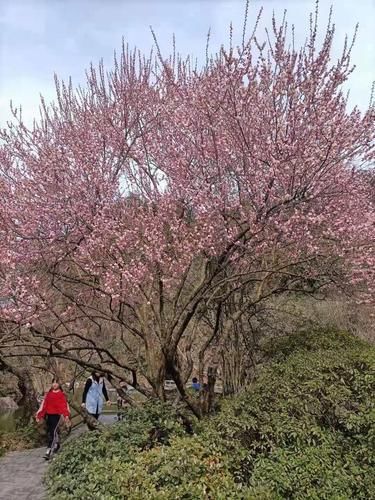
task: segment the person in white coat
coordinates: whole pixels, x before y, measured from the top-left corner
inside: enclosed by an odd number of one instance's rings
[[[94,418],[98,420],[101,413],[102,413],[104,402],[105,401],[110,404],[108,393],[105,384],[104,379],[101,373],[97,371],[93,371],[91,375],[87,380],[84,389],[82,397],[82,407]]]

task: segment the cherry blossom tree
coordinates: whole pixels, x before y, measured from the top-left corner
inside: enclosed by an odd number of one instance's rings
[[[353,69],[350,60],[352,45],[346,41],[338,61],[330,60],[335,28],[330,19],[322,45],[317,44],[317,15],[311,19],[309,34],[303,47],[296,48],[285,18],[279,25],[274,18],[264,44],[259,41],[258,22],[239,47],[223,48],[200,69],[175,54],[165,60],[158,49],[148,58],[124,46],[109,73],[100,65],[87,71],[87,85],[76,89],[56,78],[56,103],[48,106],[42,99],[40,119],[29,129],[14,110],[18,122],[1,131],[0,186],[3,201],[0,210],[0,242],[1,295],[13,299],[2,310],[3,317],[23,324],[23,337],[15,347],[28,356],[31,352],[68,359],[91,368],[100,367],[113,380],[125,380],[146,395],[165,399],[164,380],[167,374],[175,381],[180,395],[198,415],[199,410],[184,388],[197,357],[203,374],[207,352],[218,336],[227,333],[246,315],[251,315],[259,303],[283,292],[313,293],[328,286],[355,286],[360,300],[371,301],[374,297],[375,272],[373,188],[361,171],[374,160],[374,109],[350,111],[343,88]]]

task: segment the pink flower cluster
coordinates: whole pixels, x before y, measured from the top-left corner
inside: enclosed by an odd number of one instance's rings
[[[254,37],[237,49],[223,50],[200,71],[191,68],[190,61],[177,58],[173,64],[157,59],[146,60],[125,48],[107,77],[103,67],[89,69],[86,90],[75,91],[71,85],[56,80],[57,102],[49,107],[43,104],[42,120],[29,130],[22,122],[1,132],[0,169],[0,296],[14,298],[8,315],[39,315],[45,308],[46,290],[55,279],[74,276],[82,298],[95,291],[114,300],[132,303],[142,300],[142,291],[160,279],[168,290],[178,285],[198,258],[227,258],[240,271],[258,270],[261,258],[276,249],[286,262],[311,259],[310,275],[314,276],[314,263],[321,258],[340,258],[344,279],[353,284],[368,302],[375,297],[375,220],[373,184],[361,167],[373,163],[375,131],[373,108],[362,114],[356,109],[349,111],[341,86],[351,73],[350,47],[346,47],[337,63],[329,62],[334,29],[330,24],[321,48],[316,47],[314,29],[306,46],[300,50],[289,47],[285,23],[273,29],[267,46],[260,46]]]

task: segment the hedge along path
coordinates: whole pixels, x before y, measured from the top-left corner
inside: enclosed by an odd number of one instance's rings
[[[45,447],[28,450],[8,453],[0,459],[0,500],[45,500],[47,495],[43,480],[45,474],[49,463],[42,458],[45,452]],[[74,429],[68,439],[73,439],[84,433],[88,429],[83,424]],[[101,422],[107,425],[114,423],[115,419],[115,415],[107,415],[101,415]]]

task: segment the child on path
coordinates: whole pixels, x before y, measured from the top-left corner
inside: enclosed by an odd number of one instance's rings
[[[38,422],[45,418],[47,425],[48,447],[44,457],[47,461],[51,457],[52,453],[58,451],[60,446],[59,427],[64,421],[69,424],[70,411],[68,403],[65,395],[58,380],[53,378],[51,389],[46,394],[36,415],[36,420]]]

